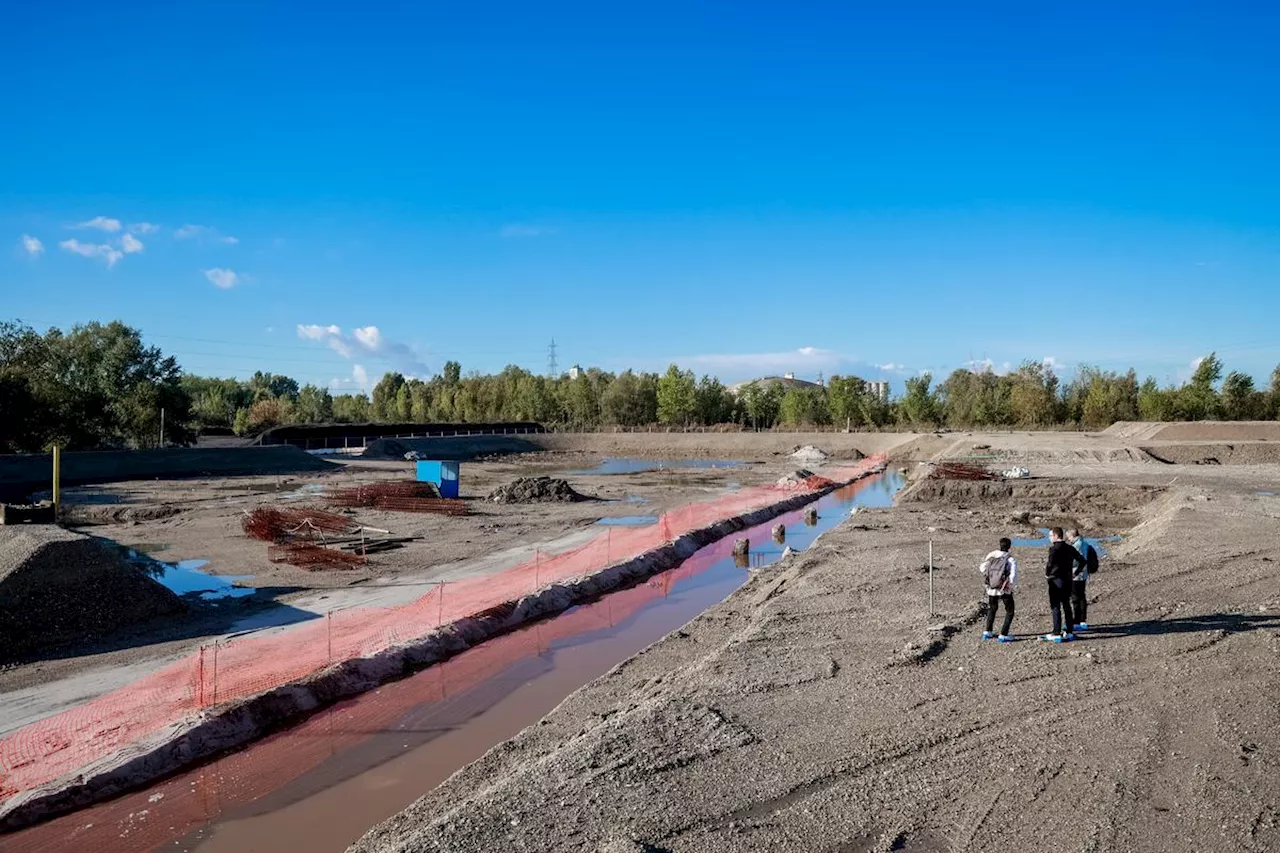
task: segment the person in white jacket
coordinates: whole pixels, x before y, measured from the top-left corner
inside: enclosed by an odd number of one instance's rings
[[[1008,538],[1001,538],[998,549],[989,553],[980,564],[978,570],[983,575],[986,595],[986,626],[982,636],[983,641],[994,638],[1003,643],[1012,642],[1014,638],[1010,633],[1015,611],[1014,590],[1017,579],[1017,562],[1010,552],[1012,544]],[[994,623],[997,607],[1001,602],[1004,606],[1004,619],[999,636],[993,634]]]

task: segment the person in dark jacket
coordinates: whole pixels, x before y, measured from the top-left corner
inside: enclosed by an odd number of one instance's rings
[[[1073,572],[1071,604],[1073,616],[1075,620],[1075,630],[1080,631],[1089,629],[1087,613],[1088,609],[1087,582],[1098,566],[1098,557],[1096,548],[1081,536],[1077,529],[1072,529],[1067,532],[1067,540],[1081,555],[1081,562],[1077,564]]]
[[[1074,639],[1074,617],[1071,606],[1072,580],[1077,563],[1082,563],[1083,559],[1077,550],[1065,541],[1062,528],[1055,527],[1050,530],[1050,546],[1045,573],[1048,584],[1049,602],[1053,623],[1051,633],[1044,635],[1043,639],[1054,642],[1066,642]]]

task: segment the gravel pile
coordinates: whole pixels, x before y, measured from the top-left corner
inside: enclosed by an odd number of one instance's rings
[[[520,478],[493,491],[488,497],[489,501],[497,503],[519,503],[572,502],[589,500],[589,498],[575,491],[566,480],[544,476],[536,477]]]
[[[820,463],[827,460],[830,455],[826,452],[815,446],[811,445],[806,445],[797,448],[790,454],[790,458],[798,462],[811,463]]]
[[[136,627],[155,618],[184,612],[185,606],[179,598],[127,561],[121,549],[105,540],[67,531],[51,525],[0,528],[0,664],[12,662],[45,649],[67,644],[93,643],[123,629]]]

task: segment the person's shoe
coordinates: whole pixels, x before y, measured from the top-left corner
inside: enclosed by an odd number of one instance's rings
[[[1076,639],[1073,633],[1068,632],[1064,632],[1061,638],[1061,642],[1066,642],[1073,641]]]
[[[998,642],[1003,643],[1012,643],[1015,639],[1013,635],[1005,635],[1001,634],[996,638]]]
[[[1049,642],[1059,643],[1063,642],[1064,635],[1050,633],[1043,635],[1042,640]]]
[[[991,639],[995,636],[993,632],[988,631],[984,631],[981,636],[981,640],[987,640]]]
[[[1089,624],[1082,622],[1075,625],[1075,631],[1085,631],[1089,630]]]

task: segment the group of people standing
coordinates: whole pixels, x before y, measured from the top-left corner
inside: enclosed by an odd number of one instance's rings
[[[1088,630],[1087,613],[1087,581],[1098,569],[1098,555],[1096,549],[1081,537],[1078,530],[1072,529],[1065,533],[1059,526],[1050,529],[1050,546],[1045,570],[1053,629],[1041,639],[1059,643],[1073,640],[1077,631]],[[987,603],[986,624],[982,638],[1008,643],[1014,640],[1011,630],[1015,611],[1014,592],[1018,577],[1017,560],[1011,555],[1012,542],[1007,538],[1001,538],[998,549],[986,555],[978,568],[984,579]],[[1004,619],[999,634],[993,634],[997,610],[1001,605],[1004,609]]]

